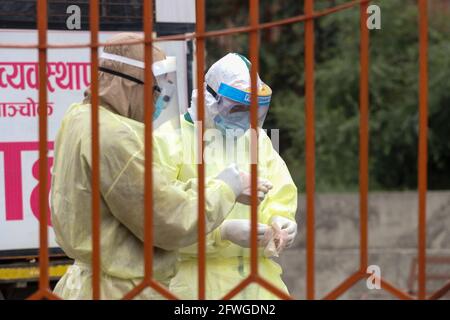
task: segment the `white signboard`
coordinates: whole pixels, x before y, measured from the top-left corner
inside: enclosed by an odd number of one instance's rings
[[[0,49],[0,221],[0,251],[38,248],[39,231],[38,159],[38,77],[37,68],[38,60],[37,49]],[[62,118],[70,104],[83,101],[83,93],[90,82],[90,49],[48,49],[48,85],[48,119],[49,176],[50,180],[50,168],[53,162],[53,143]],[[187,93],[186,66],[186,48],[184,42],[167,42],[159,45],[167,50],[168,55],[177,55],[178,95],[181,110],[185,109]],[[87,43],[91,39],[88,31],[48,31],[48,42],[53,44],[72,43]],[[0,42],[9,43],[37,43],[37,32],[33,30],[0,30]],[[57,247],[49,218],[49,247]],[[102,43],[117,32],[100,32],[99,39]]]
[[[196,7],[196,0],[157,0],[155,5],[156,9],[156,22],[177,23],[195,23],[196,21],[195,13]]]

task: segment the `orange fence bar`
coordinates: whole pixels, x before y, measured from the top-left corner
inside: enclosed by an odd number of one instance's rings
[[[257,182],[258,184],[258,94],[257,75],[259,67],[259,0],[249,0],[250,14],[250,26],[251,30],[249,33],[249,53],[251,65],[250,71],[251,85],[251,90],[250,94],[251,98],[250,111],[250,125],[252,133],[250,139],[250,156],[251,162],[250,166],[251,176],[251,217],[250,221],[251,225],[250,258],[251,262],[250,271],[250,275],[229,292],[223,299],[230,299],[243,290],[253,282],[263,287],[270,292],[282,299],[292,299],[290,296],[259,276],[258,269],[258,242],[257,235],[258,213]]]
[[[419,213],[418,220],[418,299],[426,299],[426,207],[427,179],[427,164],[428,152],[427,148],[428,130],[428,0],[418,0],[419,12],[419,135],[418,158],[418,199]]]
[[[323,299],[326,300],[334,300],[338,298],[350,288],[357,283],[362,279],[365,277],[365,273],[360,272],[362,271],[357,271],[345,280],[339,285],[335,288],[329,293],[325,295]]]
[[[97,300],[101,299],[100,284],[101,275],[100,260],[100,171],[99,154],[100,150],[99,137],[99,106],[98,83],[98,46],[99,12],[99,5],[98,0],[92,0],[90,3],[90,21],[91,43],[91,120],[92,142],[91,146],[92,152],[92,291],[92,299]]]
[[[153,56],[153,0],[144,0],[143,11],[144,39],[145,48],[144,49],[144,61],[145,65],[144,76],[144,106],[145,110],[144,117],[145,128],[144,133],[144,154],[145,158],[144,187],[144,280],[124,296],[123,299],[133,299],[146,288],[152,288],[163,296],[168,299],[175,299],[177,298],[158,282],[153,279],[153,174],[152,170],[153,154],[153,142],[152,138],[153,126],[153,114],[154,110],[153,99],[153,74],[152,70]]]
[[[259,65],[259,32],[256,27],[259,22],[259,0],[250,0],[250,26],[255,28],[249,34],[249,53],[251,64],[250,72],[251,84],[250,126],[252,131],[250,143],[251,155],[251,162],[250,166],[251,172],[251,242],[251,265],[250,274],[252,278],[256,278],[258,275],[258,244],[257,235],[258,213],[257,187],[258,175],[257,167],[258,163],[258,91],[257,76]]]
[[[381,288],[389,292],[399,299],[408,300],[412,300],[415,298],[414,297],[408,294],[397,288],[393,285],[387,281],[383,279],[379,279],[381,280]]]
[[[360,114],[359,133],[360,137],[359,146],[359,168],[360,224],[360,268],[361,272],[365,273],[368,265],[368,191],[369,169],[368,164],[369,152],[368,148],[369,144],[369,32],[367,25],[368,14],[367,13],[368,3],[364,3],[360,5],[360,98]]]
[[[145,167],[144,180],[144,226],[145,230],[144,237],[144,283],[149,284],[152,279],[153,273],[153,174],[152,170],[153,148],[152,134],[153,130],[153,114],[154,110],[153,99],[153,75],[152,71],[153,55],[152,43],[153,35],[153,0],[145,0],[143,7],[143,17],[144,39],[145,43],[144,52],[144,61],[145,65],[144,76],[144,121],[145,125],[144,138]]]
[[[48,122],[47,113],[47,0],[38,0],[37,6],[38,28],[38,56],[39,86],[38,90],[39,102],[38,112],[39,116],[39,214],[39,290],[28,298],[31,299],[40,299],[48,296],[49,292],[49,280],[48,265],[49,261],[48,250],[48,231],[47,227],[48,219],[47,215],[48,209],[47,182],[47,161],[48,157],[47,134],[47,126]]]
[[[315,214],[314,210],[315,182],[315,90],[314,86],[315,58],[314,19],[360,5],[360,70],[359,175],[360,225],[360,268],[323,298],[336,299],[358,282],[367,278],[366,270],[368,263],[369,127],[369,31],[366,25],[368,17],[367,10],[370,0],[351,1],[322,11],[314,11],[314,0],[304,0],[304,14],[266,23],[259,23],[259,0],[249,0],[250,12],[248,26],[206,32],[205,21],[205,0],[196,0],[196,33],[168,36],[153,39],[153,0],[144,0],[143,15],[145,51],[144,55],[145,67],[144,87],[145,127],[144,220],[145,227],[144,246],[145,273],[143,281],[126,295],[125,299],[132,299],[148,286],[170,299],[177,298],[153,279],[153,187],[152,164],[153,102],[152,43],[158,41],[196,39],[197,87],[203,93],[205,65],[205,38],[248,32],[249,36],[249,53],[251,64],[251,96],[250,119],[252,131],[257,134],[251,134],[251,274],[226,295],[225,299],[231,298],[253,282],[267,289],[281,298],[287,299],[291,297],[258,276],[258,248],[257,233],[258,201],[257,197],[258,135],[257,75],[259,67],[259,30],[305,21],[305,104],[306,196],[306,299],[315,299]],[[39,208],[40,212],[39,227],[39,289],[29,299],[58,298],[50,292],[48,268],[49,262],[47,224],[48,220],[47,169],[47,52],[47,48],[90,48],[91,63],[92,121],[92,262],[93,274],[92,281],[92,299],[100,299],[101,258],[100,253],[100,150],[98,76],[98,48],[106,44],[98,42],[99,22],[99,1],[90,1],[90,29],[91,39],[89,44],[47,45],[47,0],[38,0],[37,10],[38,24],[38,44],[0,44],[0,48],[39,49]],[[428,0],[418,0],[419,16],[419,129],[418,164],[418,299],[426,299],[426,220],[428,112]],[[203,163],[205,102],[203,94],[198,94],[198,120],[201,126],[198,135],[198,194],[198,299],[205,299],[206,243],[205,198],[205,168]],[[382,288],[400,299],[413,299],[413,297],[380,278]],[[442,288],[430,295],[429,299],[438,299],[450,290],[450,283],[446,283]],[[129,41],[122,44],[139,44],[143,41]]]
[[[145,65],[144,74],[144,121],[145,125],[144,134],[144,163],[145,167],[144,174],[144,277],[143,281],[124,296],[123,299],[132,299],[142,292],[147,287],[152,287],[153,259],[153,208],[152,204],[153,196],[153,191],[152,160],[153,154],[152,150],[153,146],[152,142],[152,116],[154,108],[153,103],[153,78],[151,68],[153,55],[152,54],[153,9],[153,0],[144,0],[143,7],[144,46],[144,61]]]
[[[48,158],[47,135],[48,120],[47,111],[47,32],[47,0],[39,0],[37,9],[39,18],[38,19],[39,58],[39,199],[40,245],[39,256],[40,272],[39,291],[44,292],[49,289],[48,260],[48,231],[47,227],[48,219],[47,214],[48,210],[47,179],[47,163]]]
[[[316,11],[312,14],[308,15],[299,15],[284,19],[268,22],[258,24],[257,29],[262,30],[305,21],[318,18],[352,8],[353,7],[362,3],[370,2],[372,0],[355,0],[320,11]],[[219,30],[207,31],[203,34],[203,38],[207,38],[249,32],[253,30],[253,28],[249,26],[244,26],[242,27],[236,27]],[[154,42],[177,40],[189,40],[194,39],[197,37],[196,33],[191,33],[187,34],[182,34],[163,36],[153,39]],[[52,49],[88,48],[92,45],[89,43],[75,43],[71,44],[51,44],[47,45],[47,48]],[[1,43],[0,48],[29,49],[37,49],[39,45],[33,44],[21,44]],[[134,40],[132,41],[124,41],[119,44],[125,45],[138,44],[143,42]],[[99,42],[99,46],[105,46],[106,43]]]
[[[311,300],[315,298],[315,234],[315,214],[314,210],[315,182],[315,120],[314,111],[315,105],[314,70],[314,47],[315,43],[314,34],[314,20],[307,20],[305,23],[305,39],[304,43],[305,47],[305,115],[306,137],[305,141],[306,159],[306,253],[306,298]],[[304,5],[304,11],[306,15],[314,13],[314,0],[305,0]]]
[[[200,123],[200,127],[198,131],[197,141],[198,149],[197,153],[199,158],[198,167],[198,300],[205,300],[205,286],[206,254],[206,218],[204,210],[205,208],[205,172],[203,155],[204,145],[203,135],[204,131],[205,107],[205,101],[203,92],[204,88],[205,55],[205,41],[204,37],[205,27],[205,0],[196,0],[196,52],[197,72],[198,104],[198,117],[197,119]]]
[[[441,288],[434,293],[429,297],[430,300],[434,300],[439,299],[445,295],[450,291],[450,281],[449,281]]]

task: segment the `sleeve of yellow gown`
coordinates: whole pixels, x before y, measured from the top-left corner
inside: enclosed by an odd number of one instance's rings
[[[131,126],[132,123],[123,120],[119,121],[114,117],[116,121],[101,122],[101,188],[102,195],[108,207],[114,216],[142,241],[144,237],[144,169],[143,126]],[[171,179],[164,165],[154,160],[153,165],[153,220],[154,246],[167,250],[174,250],[197,242],[197,209],[198,197],[196,180],[182,182]],[[219,226],[232,209],[235,202],[235,195],[231,188],[221,180],[212,179],[205,181],[207,198],[205,202],[206,224],[206,231],[210,232]],[[159,148],[158,144],[164,142],[170,147],[177,141],[153,139],[154,150]]]
[[[261,223],[270,224],[273,217],[279,215],[295,221],[295,216],[297,209],[297,189],[294,183],[287,167],[284,161],[279,155],[273,147],[269,137],[262,132],[260,136],[260,161],[258,164],[265,174],[264,178],[268,179],[273,185],[273,189],[269,192],[264,200],[260,205],[258,216],[258,221]],[[220,227],[207,236],[212,241],[216,247],[224,247],[229,245],[229,241],[222,240],[220,236]]]
[[[264,157],[266,158],[264,162],[267,178],[273,185],[273,189],[269,192],[267,197],[262,204],[259,215],[259,221],[266,224],[269,224],[274,216],[282,216],[295,221],[295,216],[297,209],[297,188],[294,183],[287,167],[284,161],[273,147],[269,138],[265,135],[261,135],[263,152]]]

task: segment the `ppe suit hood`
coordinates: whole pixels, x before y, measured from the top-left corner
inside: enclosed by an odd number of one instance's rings
[[[216,93],[218,92],[221,85],[222,84],[244,91],[250,92],[251,87],[250,66],[250,61],[241,55],[236,53],[230,53],[225,56],[216,62],[210,67],[205,76],[205,85],[204,89],[205,99],[205,128],[214,128],[214,118],[220,113],[218,102],[218,98],[214,97],[212,93],[206,88],[209,87]],[[191,104],[188,112],[193,120],[197,120],[197,109],[198,91],[197,89],[192,92]],[[263,94],[261,95],[271,94],[271,90],[260,78],[257,74],[258,95]]]
[[[204,123],[206,129],[214,128],[214,123],[213,119],[218,113],[217,105],[217,101],[206,89],[206,85],[204,86],[205,104],[205,108]],[[200,121],[197,117],[198,93],[198,89],[194,89],[192,93],[191,102],[190,108],[188,110],[189,114],[194,121]]]
[[[140,122],[144,122],[144,86],[131,80],[105,72],[99,71],[98,75],[99,87],[99,103],[105,108],[112,112],[120,115]],[[107,53],[125,57],[140,61],[144,61],[144,44],[139,44],[127,45],[129,44],[113,45],[116,43],[139,40],[143,40],[143,36],[133,33],[119,33],[111,38],[108,42],[103,51]],[[101,67],[133,77],[143,82],[144,80],[144,69],[120,62],[107,59],[99,59],[99,67]],[[166,57],[163,51],[154,46],[153,49],[153,62],[159,61],[165,59]],[[84,103],[90,103],[91,99],[91,92],[89,87],[84,94],[85,96]],[[157,92],[155,92],[154,99],[157,99]],[[151,72],[151,68],[147,68],[147,72]]]
[[[236,53],[229,53],[211,66],[205,76],[205,82],[217,93],[222,82],[230,86],[245,91],[250,91],[251,86],[250,69],[250,62],[244,57]],[[262,88],[263,84],[258,74],[257,79],[258,91]]]

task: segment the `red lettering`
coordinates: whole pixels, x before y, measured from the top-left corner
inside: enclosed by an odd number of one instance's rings
[[[21,151],[37,151],[39,147],[39,142],[0,142],[0,152],[3,152],[4,156],[4,172],[5,182],[4,180],[6,219],[7,221],[16,220],[23,220],[23,201],[22,178],[22,172]],[[47,146],[49,150],[53,149],[53,142],[48,142]],[[49,165],[53,162],[53,158],[49,158]],[[48,184],[50,189],[50,179]],[[34,211],[32,212],[36,215]]]
[[[40,219],[39,196],[40,183],[38,183],[31,193],[30,200],[30,204],[33,214],[38,220]],[[51,172],[51,168],[53,164],[53,156],[47,160],[48,165],[47,186],[47,201],[48,201],[50,190]],[[32,171],[33,177],[39,180],[39,159],[33,164]],[[48,226],[52,226],[51,221],[51,217],[50,204],[48,204],[47,216],[47,220]]]

